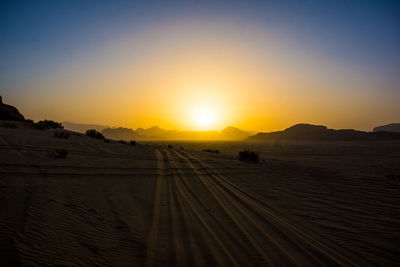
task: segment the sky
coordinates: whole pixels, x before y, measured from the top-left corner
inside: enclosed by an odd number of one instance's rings
[[[220,130],[229,125],[249,130],[264,131],[280,130],[297,123],[308,123],[324,125],[336,129],[351,128],[370,131],[375,126],[400,121],[400,1],[139,1],[16,1],[0,2],[0,94],[5,102],[17,106],[26,117],[36,120],[47,119],[128,127],[132,128],[158,126],[168,129],[195,130]]]

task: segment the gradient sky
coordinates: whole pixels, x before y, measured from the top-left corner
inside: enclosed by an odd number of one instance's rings
[[[194,130],[221,129],[229,125],[247,129],[264,131],[279,130],[301,122],[327,125],[331,128],[351,128],[369,130],[378,125],[400,121],[400,1],[126,1],[14,1],[1,1],[0,12],[0,92],[6,102],[17,106],[26,117],[36,120],[43,119],[122,126],[134,128],[158,125],[165,128]],[[213,124],[206,127],[196,124],[196,114],[200,109],[211,113],[214,120]]]

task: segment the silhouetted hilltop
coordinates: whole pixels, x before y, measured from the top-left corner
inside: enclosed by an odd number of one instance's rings
[[[242,140],[250,136],[251,135],[247,132],[231,126],[229,126],[227,127],[221,131],[221,138],[227,140]]]
[[[120,128],[107,128],[101,131],[102,134],[107,138],[117,140],[145,140],[146,136],[141,135],[137,133],[133,130],[128,128],[118,127]]]
[[[253,136],[250,136],[247,140],[251,141],[272,140],[281,140],[304,141],[358,141],[381,140],[400,140],[400,133],[380,132],[367,132],[350,129],[343,129],[339,130],[329,129],[325,126],[306,124],[298,124],[281,131],[266,133],[259,133]]]
[[[375,132],[383,131],[388,132],[396,132],[400,133],[400,123],[391,123],[393,124],[389,124],[381,126],[376,127],[372,130]]]
[[[7,120],[20,121],[24,121],[25,119],[23,115],[18,111],[18,109],[13,106],[5,104],[2,102],[2,98],[0,95],[0,120]]]
[[[216,131],[188,131],[166,130],[161,128],[157,126],[152,127],[147,129],[139,128],[135,131],[136,130],[125,128],[110,128],[102,130],[102,134],[108,138],[117,140],[121,139],[128,140],[196,140],[242,140],[248,137],[250,134],[237,128],[231,127],[226,128],[220,132]]]
[[[105,129],[110,127],[108,126],[93,124],[83,124],[70,122],[64,121],[62,123],[65,129],[82,133],[84,133],[89,129],[94,129],[100,132]]]
[[[170,131],[163,129],[158,126],[154,126],[152,127],[147,129],[139,128],[136,131],[137,134],[142,135],[156,139],[162,139],[166,137]]]

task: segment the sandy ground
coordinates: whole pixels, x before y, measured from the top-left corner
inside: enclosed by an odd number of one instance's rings
[[[0,128],[0,266],[247,266],[268,265],[275,266],[370,265],[393,266],[399,263],[400,247],[400,183],[390,175],[400,175],[400,143],[368,143],[304,144],[216,142],[149,143],[132,146],[114,142],[110,143],[74,134],[68,139],[55,138],[53,130],[39,131],[19,125],[18,129]],[[263,161],[258,164],[238,162],[234,155],[244,146],[260,152]],[[56,147],[69,150],[65,159],[55,157]],[[220,149],[220,154],[202,152],[204,148]]]

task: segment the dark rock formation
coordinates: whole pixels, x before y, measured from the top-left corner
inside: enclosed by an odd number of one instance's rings
[[[400,134],[400,123],[391,123],[393,124],[389,124],[381,126],[375,127],[373,131],[376,132],[384,131],[387,132],[399,132]]]
[[[26,120],[25,119],[23,115],[14,107],[10,105],[5,104],[2,102],[2,98],[0,95],[0,120],[22,121]]]
[[[137,134],[150,137],[153,138],[158,138],[162,139],[167,135],[169,134],[169,131],[161,128],[158,126],[154,126],[152,127],[147,129],[139,128],[136,131]]]
[[[307,141],[361,141],[384,140],[400,140],[400,133],[388,132],[367,132],[350,129],[343,129],[339,130],[329,129],[325,126],[312,125],[308,124],[298,124],[293,126],[282,131],[266,133],[259,133],[253,136],[251,136],[246,140],[253,141],[276,140]]]
[[[102,134],[107,138],[117,140],[121,140],[119,139],[126,140],[141,140],[146,139],[145,136],[137,134],[134,130],[127,128],[120,127],[118,128],[107,128],[101,131]]]
[[[242,140],[246,138],[251,135],[249,133],[234,127],[230,126],[227,127],[221,131],[221,139],[228,140]]]
[[[76,123],[64,121],[62,124],[63,125],[65,129],[81,133],[86,133],[86,131],[90,129],[94,129],[100,132],[105,129],[107,128],[111,128],[109,126],[93,124],[86,124]]]

